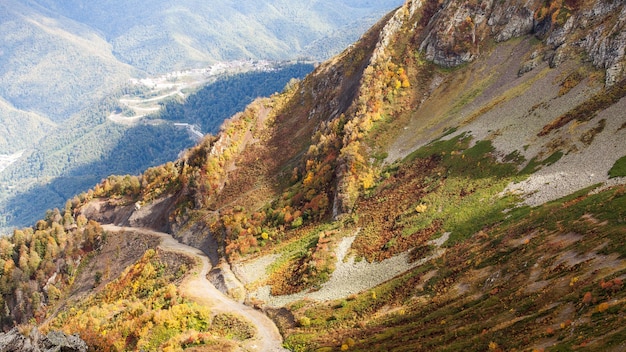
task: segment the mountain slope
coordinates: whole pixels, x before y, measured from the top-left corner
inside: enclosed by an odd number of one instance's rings
[[[35,143],[42,138],[46,129],[55,125],[47,119],[33,113],[28,113],[17,109],[4,100],[0,99],[0,123],[1,127],[0,136],[0,154],[12,154],[27,148]]]
[[[157,111],[133,124],[117,123],[106,117],[121,106],[121,92],[108,98],[72,117],[54,129],[48,129],[50,133],[29,149],[25,143],[21,145],[21,153],[11,157],[12,162],[0,176],[0,183],[6,191],[0,194],[0,232],[8,232],[6,229],[34,223],[49,209],[62,207],[66,199],[85,191],[111,174],[138,174],[148,167],[158,165],[177,158],[181,151],[196,144],[183,127],[177,127],[176,122],[197,125],[202,134],[215,133],[222,121],[234,113],[241,110],[258,96],[270,95],[282,89],[290,80],[304,77],[314,67],[309,64],[283,64],[268,72],[252,72],[236,75],[226,75],[198,90],[188,92],[187,97],[163,102],[157,106]],[[12,148],[20,147],[16,140],[11,143]],[[27,126],[24,120],[18,126]]]
[[[240,297],[244,287],[247,301],[274,318],[290,350],[428,351],[433,350],[623,350],[626,265],[624,235],[626,129],[624,66],[626,6],[620,2],[541,1],[521,3],[513,1],[411,1],[382,20],[345,52],[322,64],[301,82],[270,98],[259,99],[224,123],[218,136],[208,137],[175,162],[149,169],[138,177],[110,177],[91,192],[68,202],[68,212],[99,221],[168,232],[184,242],[203,249],[214,265],[209,278],[231,297]],[[89,315],[78,312],[75,319],[87,319]]]
[[[309,43],[342,26],[368,18],[372,19],[400,4],[399,0],[389,0],[384,2],[361,4],[337,3],[328,1],[300,4],[275,1],[250,4],[232,4],[224,1],[208,3],[193,1],[170,3],[161,1],[137,2],[32,1],[27,3],[15,1],[3,2],[2,6],[0,50],[0,96],[21,110],[33,111],[57,121],[63,120],[72,114],[87,106],[129,79],[146,73],[159,74],[176,70],[203,67],[215,62],[248,59],[287,60],[310,55],[300,51]],[[332,45],[335,49],[334,53],[342,48]]]
[[[334,29],[372,15],[370,21],[402,2],[389,0],[380,2],[352,3],[348,1],[315,1],[300,3],[277,0],[276,1],[233,3],[226,1],[214,1],[210,3],[194,1],[185,1],[174,4],[165,1],[96,3],[85,1],[38,1],[43,5],[81,23],[88,23],[102,32],[113,45],[113,50],[120,60],[150,73],[160,73],[220,61],[229,61],[246,58],[269,59],[273,60],[292,59],[300,55],[317,55],[303,51],[306,45]]]
[[[134,71],[131,67],[118,61],[112,54],[110,45],[95,31],[86,26],[18,1],[8,1],[1,4],[0,27],[3,36],[0,42],[2,46],[0,60],[0,95],[20,110],[32,111],[56,121],[64,120],[73,113],[88,106],[107,93],[130,78]]]
[[[366,22],[368,27],[379,15],[400,4],[400,0],[377,2],[341,2],[317,1],[305,3],[274,1],[249,4],[187,1],[174,4],[162,1],[97,3],[80,1],[43,1],[5,1],[0,6],[0,96],[11,108],[2,107],[1,114],[5,128],[0,128],[0,170],[21,156],[17,166],[3,174],[0,178],[17,177],[3,183],[3,198],[26,192],[35,193],[35,197],[14,198],[0,217],[1,226],[21,226],[40,216],[41,210],[28,211],[35,198],[44,209],[59,206],[67,196],[85,190],[101,179],[102,174],[76,180],[68,169],[81,169],[86,158],[92,163],[100,157],[109,162],[113,159],[101,154],[105,150],[111,150],[116,138],[122,134],[121,129],[100,126],[97,132],[110,131],[112,139],[105,141],[69,140],[71,136],[81,135],[71,130],[83,131],[88,117],[100,121],[92,113],[102,101],[126,89],[130,78],[144,77],[148,73],[161,73],[206,66],[221,60],[266,59],[296,59],[307,55],[324,59],[342,49],[348,43],[333,36],[326,38],[322,54],[313,49],[302,50],[310,43],[340,29],[343,35],[355,40],[366,27],[352,24]],[[150,140],[168,134],[160,129],[151,133],[144,128],[127,138],[147,138],[140,144],[149,144]],[[149,152],[136,154],[142,149],[126,150],[117,148],[123,154],[133,154],[133,158],[145,159],[150,157]],[[104,174],[137,172],[135,167],[118,167],[105,170]],[[32,182],[55,183],[49,187],[30,188]],[[142,168],[169,159],[163,155],[152,163],[142,163]],[[48,128],[47,120],[64,125],[57,128]],[[47,133],[51,134],[40,146],[36,144]],[[53,181],[56,176],[65,176],[65,180]],[[186,140],[178,140],[176,144],[185,145]]]

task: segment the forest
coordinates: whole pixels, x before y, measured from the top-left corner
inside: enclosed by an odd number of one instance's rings
[[[287,64],[274,71],[264,72],[251,72],[239,74],[219,80],[206,86],[182,102],[178,101],[169,101],[155,117],[171,121],[182,121],[200,126],[202,132],[214,134],[218,132],[220,126],[225,119],[244,109],[248,105],[257,98],[281,92],[292,79],[301,79],[313,70],[313,65],[305,63]]]

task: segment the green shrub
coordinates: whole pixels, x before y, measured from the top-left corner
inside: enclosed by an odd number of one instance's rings
[[[311,319],[305,316],[302,316],[298,321],[299,325],[302,327],[307,327],[311,325]]]
[[[301,216],[299,217],[298,217],[292,221],[291,225],[293,228],[297,228],[301,226],[303,224],[303,220]]]

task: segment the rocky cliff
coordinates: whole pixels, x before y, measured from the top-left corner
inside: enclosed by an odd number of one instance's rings
[[[421,35],[420,50],[424,51],[427,59],[441,65],[451,67],[473,61],[491,41],[500,42],[526,35],[533,35],[547,44],[544,50],[544,56],[554,66],[563,61],[567,55],[572,55],[576,47],[583,48],[591,61],[595,66],[606,70],[606,85],[612,85],[623,76],[626,41],[626,7],[622,1],[596,1],[592,3],[574,0],[566,1],[521,1],[517,0],[495,1],[448,1],[439,4],[439,1],[409,1],[405,6],[410,9],[409,14],[421,6],[440,6],[429,20],[427,26]]]
[[[5,352],[86,352],[88,348],[85,342],[75,335],[67,335],[61,332],[53,331],[44,336],[35,328],[31,329],[25,336],[18,328],[14,328],[6,333],[0,333],[0,351]]]

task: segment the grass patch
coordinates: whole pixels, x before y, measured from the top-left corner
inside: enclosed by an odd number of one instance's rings
[[[447,115],[452,116],[460,112],[465,106],[473,101],[484,92],[485,89],[490,85],[492,81],[492,77],[488,76],[481,81],[476,83],[471,86],[475,88],[461,95],[451,108]]]
[[[426,158],[431,156],[440,154],[443,155],[448,154],[454,151],[465,149],[469,146],[471,139],[465,132],[448,140],[440,140],[443,136],[436,140],[422,147],[411,153],[404,159],[404,163],[410,162],[418,158]]]
[[[273,275],[276,271],[285,266],[285,264],[294,258],[300,256],[309,248],[315,245],[319,231],[313,230],[295,240],[290,242],[286,245],[276,250],[280,256],[268,266],[266,270],[268,275]]]
[[[566,94],[574,88],[586,77],[586,73],[583,67],[569,74],[563,81],[560,85],[558,96],[562,96]]]
[[[444,232],[451,232],[447,245],[451,246],[462,241],[483,229],[501,221],[506,217],[504,210],[514,207],[519,198],[500,194],[511,181],[521,181],[525,175],[518,174],[516,163],[499,163],[493,154],[494,148],[489,140],[481,140],[471,145],[471,136],[460,134],[448,140],[436,140],[410,154],[401,164],[386,171],[389,175],[368,196],[361,199],[355,211],[360,219],[358,225],[362,230],[352,246],[355,251],[369,261],[378,261],[419,246],[435,236]]]
[[[527,175],[531,174],[535,172],[542,166],[548,166],[553,164],[559,161],[564,155],[563,151],[557,150],[545,159],[539,162],[536,157],[530,160],[527,164],[519,173],[521,175]]]
[[[616,161],[612,167],[608,172],[609,178],[622,177],[626,177],[626,156],[623,156]]]
[[[279,295],[295,293],[310,288],[315,290],[328,280],[335,267],[335,261],[334,246],[338,239],[339,234],[337,230],[340,225],[340,222],[321,225],[314,228],[299,239],[279,250],[284,254],[268,267],[269,281],[272,287],[272,294]]]
[[[543,161],[542,165],[548,166],[553,164],[560,160],[564,154],[562,151],[556,151]]]
[[[524,156],[517,150],[515,150],[504,157],[503,160],[505,162],[511,162],[517,164],[521,164],[526,160]]]

